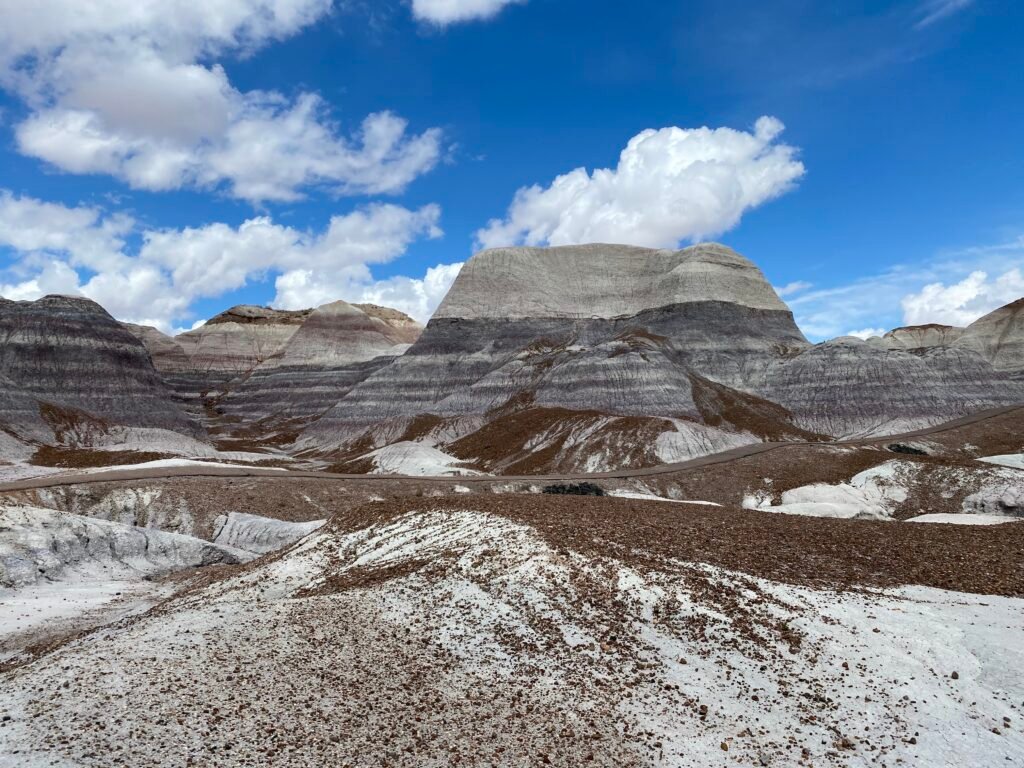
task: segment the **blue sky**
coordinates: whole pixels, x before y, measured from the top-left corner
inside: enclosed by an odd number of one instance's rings
[[[917,322],[964,323],[1024,293],[1024,47],[1019,44],[1024,8],[1011,0],[904,0],[900,2],[771,2],[639,0],[629,4],[574,0],[247,0],[139,2],[56,0],[0,0],[0,293],[29,299],[47,292],[82,292],[123,318],[180,330],[240,301],[302,307],[338,298],[386,302],[426,319],[463,263],[479,245],[607,240],[666,246],[716,238],[753,259],[784,292],[805,332],[814,339]]]

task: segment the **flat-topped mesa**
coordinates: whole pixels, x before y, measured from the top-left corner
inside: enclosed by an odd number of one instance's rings
[[[204,437],[202,429],[173,402],[171,394],[157,373],[143,344],[96,303],[83,297],[51,295],[35,301],[0,303],[0,368],[5,388],[15,395],[22,408],[18,413],[4,411],[5,424],[16,432],[39,438],[41,421],[54,433],[42,442],[99,444],[117,428],[170,431],[184,435],[190,440]]]
[[[219,376],[223,378],[247,373],[279,351],[299,329],[313,310],[286,311],[241,304],[217,315],[198,328],[176,336],[174,341],[182,347],[188,359],[189,371]]]
[[[382,355],[394,355],[403,351],[420,336],[423,327],[407,315],[395,310],[366,305],[371,310],[339,300],[319,307],[311,311],[299,329],[278,352],[266,361],[266,367],[291,366],[311,366],[330,367],[369,360]]]
[[[502,414],[525,408],[629,417],[676,419],[687,434],[681,441],[703,452],[753,439],[734,426],[709,427],[693,393],[693,375],[740,390],[767,364],[781,356],[795,354],[809,346],[786,307],[756,265],[722,245],[706,244],[674,251],[601,244],[550,248],[502,248],[477,253],[465,266],[421,337],[405,354],[358,385],[302,435],[301,446],[327,451],[363,437],[371,429],[375,443],[403,434],[411,421],[426,413],[445,422],[442,431],[446,440],[457,438]]]
[[[1016,378],[1024,378],[1024,298],[1020,298],[982,317],[967,327],[956,343],[958,347],[975,351],[982,355],[996,369],[1005,372]]]
[[[463,268],[433,319],[562,318],[613,318],[636,315],[644,311],[677,304],[717,301],[763,310],[789,312],[762,273],[752,262],[723,245],[710,243],[693,246],[677,251],[599,244],[545,248],[516,247],[487,250],[473,256]]]
[[[336,301],[313,310],[299,329],[278,352],[259,365],[247,379],[229,393],[222,403],[223,413],[252,422],[267,419],[276,422],[317,417],[337,402],[356,384],[406,350],[419,336],[423,326],[397,310],[367,305],[368,309],[342,301]]]
[[[898,327],[888,332],[881,337],[886,348],[911,350],[950,346],[960,338],[965,330],[960,327],[938,324],[923,324],[911,326]]]

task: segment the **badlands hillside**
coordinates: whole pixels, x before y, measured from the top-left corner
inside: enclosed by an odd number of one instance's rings
[[[964,329],[934,326],[895,329],[882,337],[809,343],[756,265],[722,245],[702,245],[673,252],[593,244],[567,249],[494,249],[472,258],[425,329],[396,310],[341,301],[300,312],[238,306],[177,337],[119,323],[94,302],[69,296],[0,304],[0,458],[0,768],[143,766],[409,766],[836,766],[1024,766],[1024,314],[1016,301]]]
[[[5,383],[2,449],[9,478],[34,474],[33,466],[85,466],[179,457],[263,463],[347,473],[426,474],[588,472],[655,466],[763,442],[860,439],[926,428],[957,417],[1024,402],[1024,314],[1018,301],[960,329],[931,326],[899,329],[867,341],[846,337],[812,346],[797,328],[791,312],[753,263],[723,245],[704,244],[672,252],[611,245],[496,249],[470,259],[426,329],[395,309],[341,302],[295,312],[240,305],[219,314],[200,327],[172,338],[152,328],[119,324],[86,298],[47,297],[36,302],[3,302],[0,318],[9,340],[2,353]]]

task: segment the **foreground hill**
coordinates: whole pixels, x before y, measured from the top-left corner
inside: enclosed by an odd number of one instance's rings
[[[812,765],[827,766],[1010,764],[1024,749],[1017,723],[1024,688],[1020,599],[990,593],[1021,594],[1019,553],[1024,524],[972,528],[858,521],[838,521],[634,500],[464,495],[365,505],[342,514],[292,547],[244,566],[211,571],[150,611],[64,643],[0,673],[0,751],[23,765],[243,765],[491,766],[546,765],[651,766]],[[962,592],[934,589],[937,582]]]

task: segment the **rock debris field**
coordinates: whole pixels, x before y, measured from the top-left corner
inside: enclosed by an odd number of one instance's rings
[[[9,665],[0,678],[0,766],[533,766],[775,766],[1024,765],[1024,525],[958,526],[824,519],[639,499],[528,495],[459,494],[445,497],[394,499],[345,508],[296,543],[247,563],[215,565],[177,576],[174,595],[149,610],[70,637],[25,662]]]

